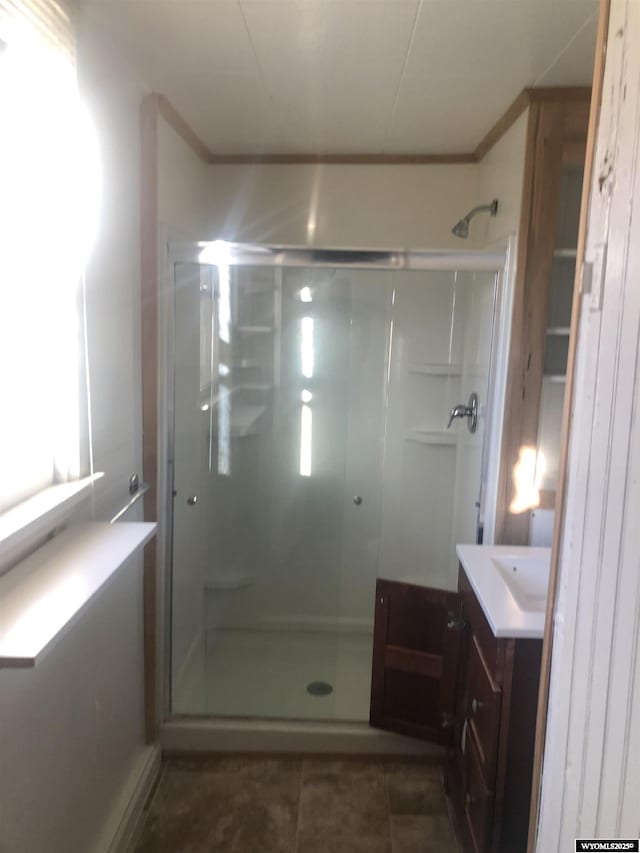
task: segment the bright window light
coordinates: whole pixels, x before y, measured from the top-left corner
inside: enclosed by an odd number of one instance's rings
[[[312,302],[312,298],[311,289],[309,286],[304,286],[300,291],[300,300],[304,303],[308,303]]]
[[[74,67],[64,54],[25,29],[16,31],[0,57],[0,189],[0,397],[5,415],[0,420],[0,511],[56,481],[80,476],[80,317],[78,307],[78,284],[96,233],[100,193],[100,170],[96,135],[78,95]]]
[[[301,392],[301,399],[303,403],[309,403],[312,399],[312,394],[309,390],[305,389]]]
[[[301,429],[300,452],[300,475],[306,477],[310,477],[312,469],[312,409],[307,405],[303,405],[301,411]]]
[[[305,378],[312,378],[314,369],[314,321],[312,317],[304,316],[301,321],[301,353],[302,373]]]

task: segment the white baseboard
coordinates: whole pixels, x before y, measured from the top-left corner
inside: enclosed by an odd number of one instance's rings
[[[95,853],[132,853],[141,833],[144,815],[144,807],[160,772],[162,751],[159,743],[143,748],[139,757],[134,764],[103,830],[100,841],[95,849]]]

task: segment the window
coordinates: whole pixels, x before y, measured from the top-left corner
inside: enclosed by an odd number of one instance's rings
[[[46,487],[88,473],[81,448],[87,429],[86,383],[84,361],[81,275],[96,221],[98,173],[97,145],[77,93],[71,20],[65,5],[54,0],[0,0],[0,149],[0,513]]]

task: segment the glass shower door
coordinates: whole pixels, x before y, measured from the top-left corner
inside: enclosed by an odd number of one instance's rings
[[[220,263],[176,265],[175,321],[175,446],[172,705],[174,712],[207,713],[215,716],[332,719],[361,719],[366,716],[371,645],[371,604],[376,578],[386,351],[388,272],[377,272],[372,280],[358,280],[350,270],[245,266]],[[375,351],[371,376],[365,367]]]
[[[176,264],[174,327],[175,372],[172,621],[172,711],[226,717],[365,721],[368,716],[376,580],[380,577],[448,589],[457,585],[456,543],[476,541],[496,274],[451,271],[242,264],[221,258],[215,263]],[[446,429],[450,410],[474,391],[480,398],[479,428],[472,434],[458,418]]]

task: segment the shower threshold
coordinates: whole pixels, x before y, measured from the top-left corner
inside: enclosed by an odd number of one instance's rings
[[[258,720],[223,719],[192,717],[172,718],[161,727],[160,738],[163,751],[168,753],[201,752],[239,752],[272,753],[418,756],[444,758],[444,750],[436,745],[371,728],[367,723],[358,723]]]

